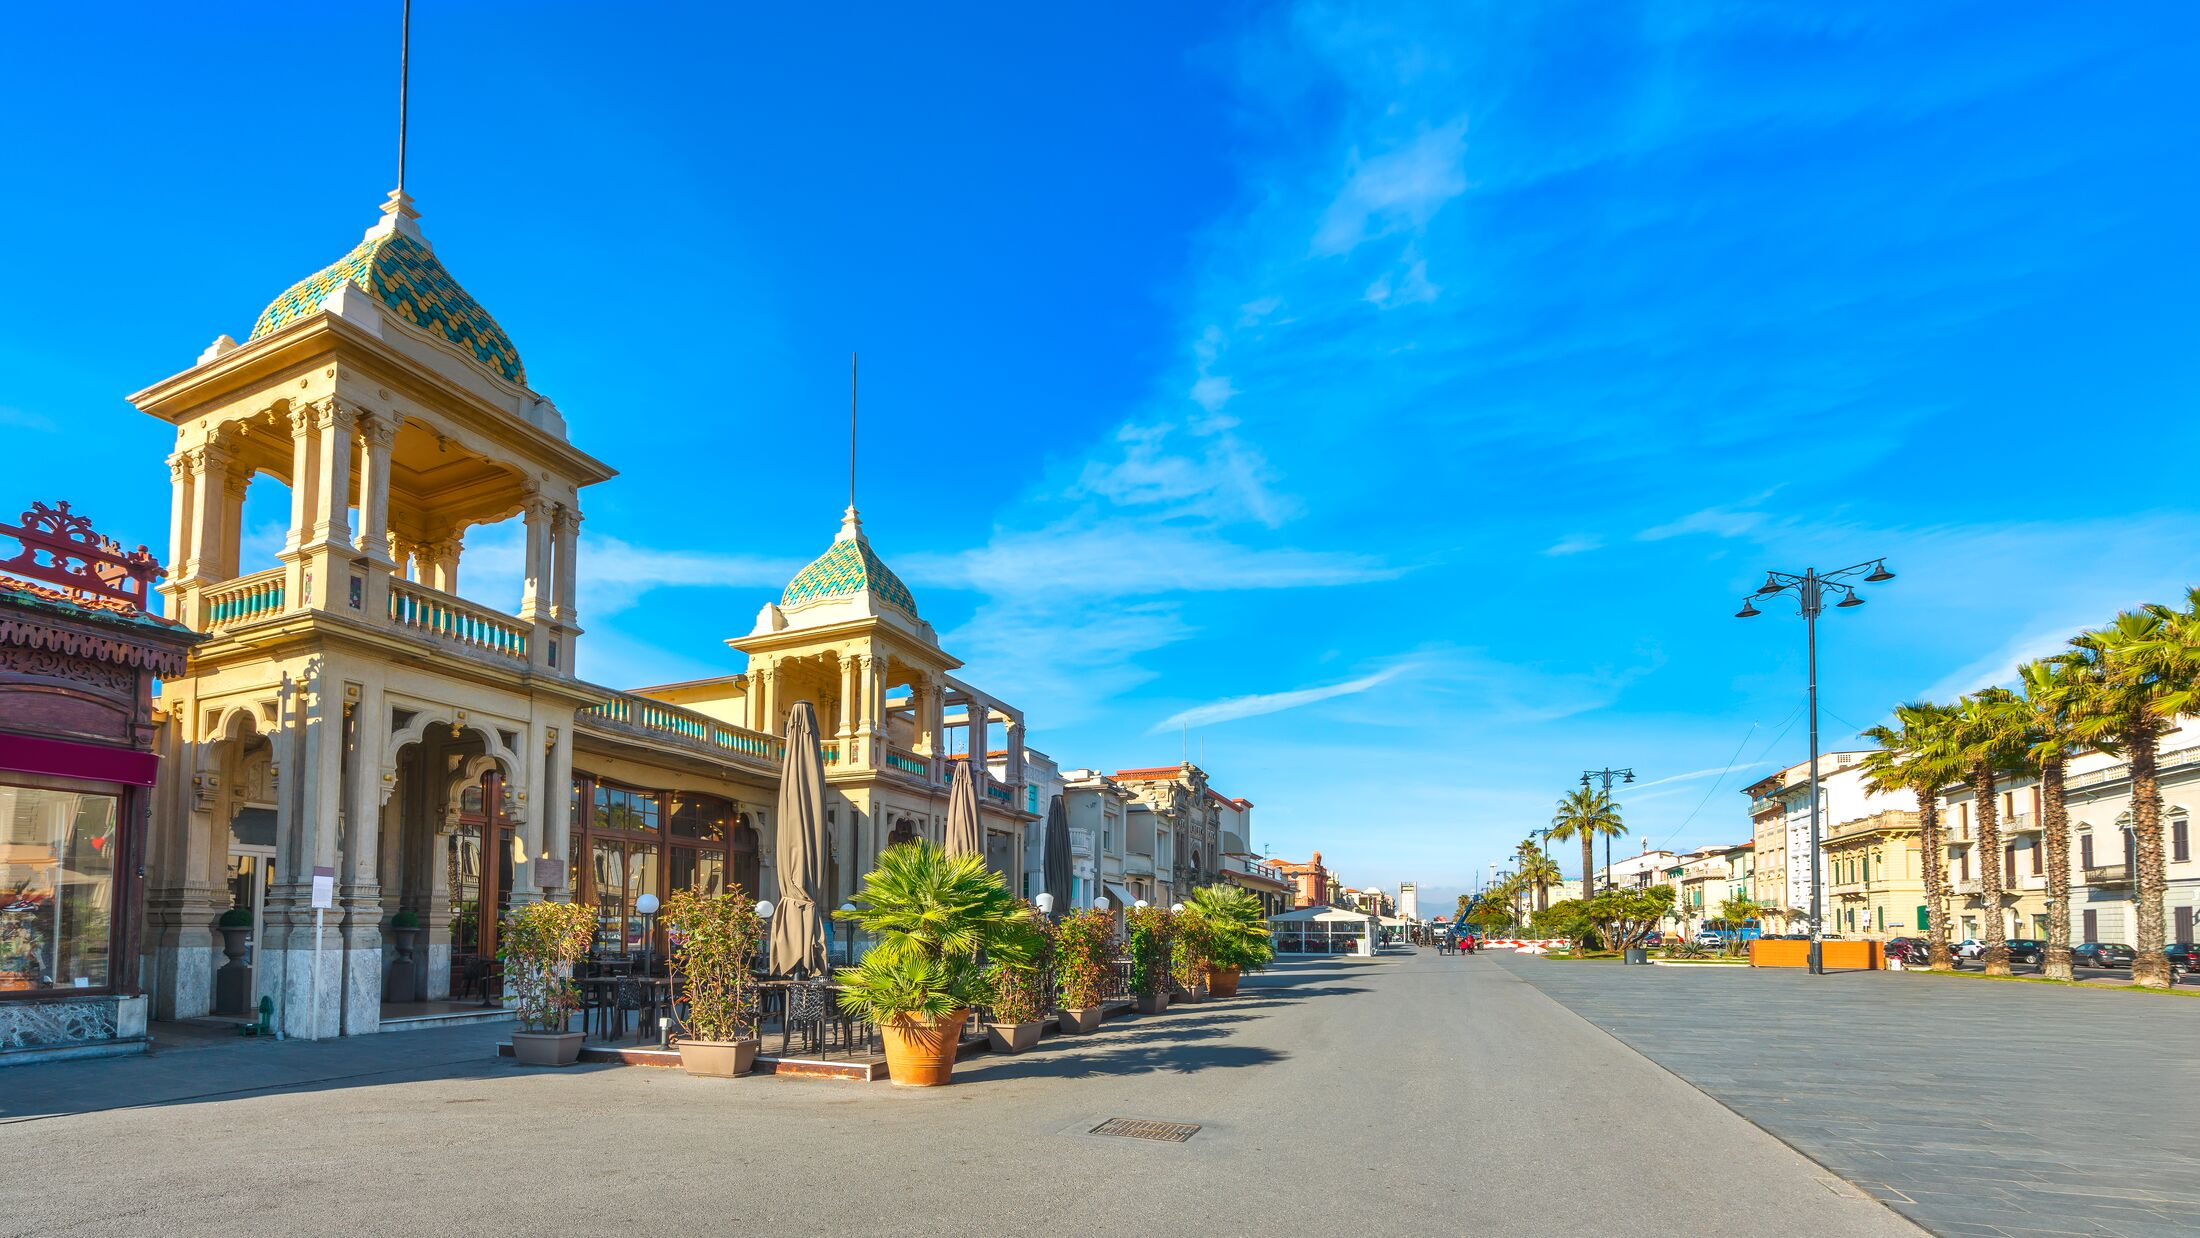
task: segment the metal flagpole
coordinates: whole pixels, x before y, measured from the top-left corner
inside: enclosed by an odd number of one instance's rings
[[[400,66],[400,112],[397,189],[401,194],[404,189],[406,168],[406,147],[409,80],[409,33],[411,0],[404,0],[402,8]]]

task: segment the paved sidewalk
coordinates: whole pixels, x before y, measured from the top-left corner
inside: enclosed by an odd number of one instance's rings
[[[216,1100],[256,1093],[293,1092],[365,1086],[371,1083],[484,1075],[497,1070],[496,1045],[511,1034],[510,1022],[492,1022],[411,1032],[312,1042],[209,1036],[194,1028],[171,1029],[154,1024],[154,1048],[147,1054],[0,1068],[0,1124],[119,1109]]]
[[[1935,1233],[1958,1235],[2191,1235],[2200,1232],[2200,998],[1974,980],[1921,973],[1858,972],[1815,977],[1791,970],[1647,967],[1493,954],[1490,959]]]
[[[976,1058],[943,1089],[798,1079],[697,1080],[673,1070],[632,1067],[522,1068],[448,1032],[403,1033],[332,1045],[221,1046],[137,1062],[80,1062],[70,1076],[0,1074],[9,1103],[49,1111],[149,1100],[145,1107],[78,1112],[0,1126],[0,1234],[293,1233],[788,1233],[806,1235],[1269,1235],[1336,1230],[1361,1238],[1458,1233],[1698,1238],[1713,1232],[1900,1238],[1916,1228],[1496,966],[1428,954],[1290,963],[1249,979],[1238,999],[1110,1022],[1093,1036],[1055,1039],[1022,1056]],[[1188,1143],[1157,1143],[1088,1133],[1115,1116],[1198,1124]]]

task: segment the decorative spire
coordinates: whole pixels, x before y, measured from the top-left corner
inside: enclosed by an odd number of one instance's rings
[[[867,537],[863,532],[860,517],[856,508],[852,504],[844,510],[842,525],[834,540],[838,542],[843,541],[855,541],[867,544]]]
[[[420,214],[414,207],[412,198],[400,187],[390,192],[387,200],[380,208],[383,217],[366,231],[364,240],[397,233],[425,245],[427,243],[416,222]]]

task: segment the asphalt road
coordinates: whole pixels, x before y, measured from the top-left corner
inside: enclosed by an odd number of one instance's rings
[[[976,1058],[943,1090],[769,1078],[708,1082],[645,1067],[532,1070],[488,1057],[491,1038],[477,1028],[374,1037],[353,1044],[216,1046],[122,1061],[43,1065],[1,1072],[0,1234],[750,1232],[808,1234],[1488,1234],[1700,1235],[1711,1232],[1895,1235],[1918,1232],[1906,1221],[1487,959],[1424,954],[1297,963],[1248,979],[1239,999],[1111,1022],[1092,1037],[1054,1039],[1021,1058]],[[1112,1116],[1199,1124],[1181,1145],[1091,1135],[1089,1129]]]
[[[2200,1235],[2200,1103],[2200,1000],[2180,994],[1986,980],[1925,972],[1847,971],[1813,977],[1798,969],[1644,966],[1504,955],[1494,961],[1935,1233],[2000,1238],[2088,1235],[2149,1238]]]

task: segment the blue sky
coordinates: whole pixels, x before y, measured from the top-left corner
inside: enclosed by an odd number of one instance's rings
[[[2193,503],[2179,466],[2199,447],[2189,67],[2200,48],[2200,12],[2169,3],[2128,6],[2110,23],[2060,4],[1486,4],[1114,6],[1085,13],[419,3],[410,183],[440,257],[506,327],[580,443],[622,471],[587,497],[584,675],[623,686],[738,668],[723,645],[832,534],[843,495],[846,353],[865,358],[860,500],[872,537],[974,677],[1027,709],[1034,743],[1071,765],[1149,765],[1202,749],[1220,787],[1256,800],[1257,837],[1283,856],[1319,848],[1347,880],[1462,888],[1536,824],[1585,767],[1631,765],[1643,780],[1623,802],[1638,839],[1668,847],[1740,837],[1748,778],[1803,754],[1801,623],[1729,617],[1762,572],[1885,556],[1901,575],[1823,631],[1827,747],[1837,747],[1899,699],[1971,689],[2116,609],[2200,582]],[[0,495],[69,498],[131,542],[165,536],[167,434],[124,402],[353,244],[393,179],[395,3],[17,12],[0,58],[16,236],[0,286]],[[510,605],[510,531],[482,530],[468,593]]]

